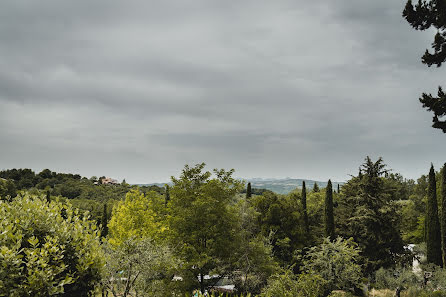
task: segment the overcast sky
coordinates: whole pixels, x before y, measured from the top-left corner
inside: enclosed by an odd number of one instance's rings
[[[435,92],[438,85],[445,84],[446,68],[429,68],[422,64],[420,57],[432,41],[433,33],[413,31],[401,16],[405,0],[334,0],[316,1],[286,0],[216,1],[212,0],[146,1],[123,1],[1,0],[0,9],[0,169],[31,168],[37,171],[47,168],[57,171],[78,173],[86,177],[106,175],[132,183],[167,182],[172,174],[177,176],[185,164],[206,162],[209,168],[234,168],[238,177],[286,177],[343,181],[355,174],[367,154],[375,159],[381,155],[389,167],[411,179],[427,173],[431,162],[438,168],[445,162],[446,134],[431,127],[431,114],[422,108],[417,98],[423,91]]]

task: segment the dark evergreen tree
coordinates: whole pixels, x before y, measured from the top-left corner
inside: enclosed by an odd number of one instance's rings
[[[313,192],[319,192],[319,190],[320,190],[318,185],[315,181],[313,188]]]
[[[338,217],[336,222],[339,226],[339,235],[345,238],[353,238],[360,248],[363,259],[364,270],[366,275],[372,273],[381,267],[387,268],[393,266],[401,256],[405,254],[404,246],[398,226],[400,226],[400,219],[399,204],[396,202],[398,189],[393,186],[393,181],[384,174],[388,171],[381,157],[374,163],[368,156],[361,168],[362,174],[362,178],[354,177],[342,186],[342,193],[337,212]]]
[[[445,163],[441,172],[441,218],[440,216],[441,222],[442,244],[443,267],[446,267],[446,163]]]
[[[252,197],[252,193],[251,184],[249,181],[247,185],[246,198],[248,199]]]
[[[331,180],[329,180],[326,188],[325,203],[325,221],[324,219],[325,227],[325,237],[330,237],[331,240],[335,239],[334,238],[334,223],[333,202],[333,196],[332,185]]]
[[[436,29],[436,34],[432,44],[433,54],[428,49],[422,57],[422,63],[430,67],[430,66],[435,65],[439,68],[446,59],[446,0],[440,0],[420,1],[414,6],[411,0],[408,0],[403,12],[403,16],[415,30],[426,30],[432,27]],[[423,105],[423,107],[434,113],[432,127],[440,129],[446,134],[446,120],[440,120],[439,118],[446,116],[446,96],[441,87],[439,87],[437,97],[431,95],[424,92],[419,100]]]
[[[169,185],[166,184],[165,187],[165,205],[167,208],[167,205],[170,199],[170,189]]]
[[[306,186],[305,181],[303,181],[302,186],[302,190],[301,201],[303,210],[304,222],[305,231],[307,236],[308,237],[310,233],[309,224],[308,214],[307,209],[307,205],[306,190]]]
[[[103,208],[103,213],[101,223],[103,228],[101,234],[102,237],[106,237],[108,234],[108,220],[107,205],[108,204],[104,203]]]
[[[340,184],[337,184],[337,192],[340,193]]]
[[[46,198],[47,202],[50,202],[51,200],[50,196],[51,198],[50,190],[47,190],[46,193]]]
[[[428,198],[427,204],[426,223],[426,233],[427,255],[427,259],[428,263],[432,263],[438,265],[442,265],[441,240],[441,236],[440,225],[438,215],[438,205],[436,189],[436,184],[435,173],[433,165],[431,165],[429,175]]]

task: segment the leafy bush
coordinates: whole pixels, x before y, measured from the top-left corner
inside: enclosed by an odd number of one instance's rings
[[[12,202],[0,201],[0,231],[0,289],[0,296],[16,297],[27,296],[43,297],[56,295],[65,296],[88,296],[89,293],[100,280],[100,272],[103,266],[103,256],[101,252],[98,232],[95,223],[88,220],[87,216],[80,218],[79,213],[70,206],[56,201],[49,203],[44,198],[27,194],[15,198]]]
[[[319,297],[324,296],[326,289],[327,282],[319,275],[315,274],[308,274],[304,273],[297,277],[290,269],[284,272],[286,273],[273,275],[268,281],[268,285],[264,289],[261,295],[263,297],[292,297],[296,296],[305,297]]]

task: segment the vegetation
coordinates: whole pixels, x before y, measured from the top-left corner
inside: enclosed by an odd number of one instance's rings
[[[205,171],[205,163],[185,167],[178,177],[172,177],[172,184],[164,188],[133,186],[123,183],[119,185],[99,185],[96,178],[87,179],[73,174],[60,174],[45,170],[38,174],[25,169],[0,172],[8,178],[1,179],[1,235],[0,296],[85,296],[107,292],[113,296],[180,296],[210,292],[217,294],[228,284],[234,285],[236,294],[257,296],[363,296],[366,282],[375,290],[386,289],[393,295],[429,296],[434,289],[446,289],[439,242],[432,258],[432,225],[440,237],[440,221],[444,226],[444,169],[437,174],[431,167],[429,175],[424,175],[416,181],[403,179],[399,174],[390,172],[381,158],[374,162],[367,156],[358,173],[343,185],[341,192],[333,192],[330,180],[325,188],[307,192],[306,185],[287,194],[279,194],[266,190],[251,189],[251,197],[242,182],[233,178],[233,170]],[[415,274],[409,269],[413,255],[428,261],[420,267],[432,276],[423,283],[422,274]],[[404,245],[427,242],[427,251],[411,253]],[[101,192],[100,196],[85,194]],[[101,195],[111,192],[111,198]],[[67,190],[72,186],[80,191]]]
[[[422,57],[422,63],[430,67],[430,66],[435,65],[439,68],[446,60],[446,2],[443,0],[420,1],[414,6],[411,0],[408,0],[403,12],[403,16],[414,29],[419,30],[426,30],[432,27],[436,29],[436,33],[432,44],[433,54],[427,50]],[[441,130],[446,134],[446,120],[441,120],[442,117],[446,116],[446,96],[441,87],[439,87],[437,97],[430,95],[432,94],[423,93],[421,98],[419,99],[423,106],[434,113],[432,126]]]

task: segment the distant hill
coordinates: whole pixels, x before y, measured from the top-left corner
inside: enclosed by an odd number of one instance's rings
[[[290,178],[278,179],[270,179],[255,178],[251,179],[247,179],[246,181],[251,183],[252,188],[267,189],[279,194],[286,194],[297,188],[302,188],[302,182],[305,181],[307,190],[311,190],[316,182],[320,188],[324,188],[327,186],[327,182],[318,181],[303,179],[294,179]],[[332,182],[333,189],[336,190],[338,184],[343,185],[343,182]]]
[[[302,188],[302,182],[305,181],[307,190],[311,190],[314,186],[314,182],[318,184],[319,188],[325,188],[327,184],[327,180],[326,182],[303,179],[299,179],[285,178],[281,179],[267,178],[254,178],[250,179],[243,179],[247,182],[251,182],[252,188],[261,189],[266,189],[274,192],[280,194],[286,194],[297,188]],[[336,190],[338,184],[343,185],[343,182],[332,182],[334,191]],[[166,183],[154,183],[145,185],[155,185],[163,188]],[[141,183],[139,186],[143,186]]]

